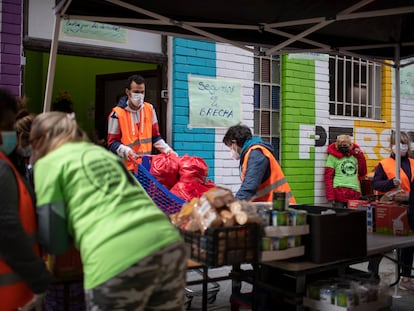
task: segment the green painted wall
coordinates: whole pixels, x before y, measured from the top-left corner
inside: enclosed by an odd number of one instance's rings
[[[311,147],[311,154],[309,159],[301,159],[299,155],[300,137],[300,125],[307,124],[315,126],[315,76],[314,61],[308,60],[289,59],[287,55],[282,57],[282,119],[281,126],[282,134],[281,147],[281,164],[285,175],[290,185],[297,202],[309,204],[314,204],[314,184],[315,162],[314,147]]]
[[[157,64],[151,64],[128,61],[123,61],[64,55],[58,55],[57,59],[52,101],[54,100],[59,91],[65,90],[69,91],[73,102],[77,120],[81,127],[90,135],[92,134],[95,126],[94,118],[95,96],[95,81],[96,75],[157,69]],[[25,93],[29,100],[29,109],[31,112],[38,113],[42,112],[49,58],[49,53],[30,51],[25,51],[26,60],[25,77],[24,83]]]

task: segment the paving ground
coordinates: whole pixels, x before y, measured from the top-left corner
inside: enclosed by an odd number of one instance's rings
[[[394,311],[414,311],[414,293],[412,293],[398,289],[398,287],[394,287],[390,289],[390,293],[393,297],[393,304],[391,310]],[[231,281],[227,280],[225,281],[218,282],[219,288],[214,302],[208,305],[208,310],[217,310],[219,311],[230,310],[230,305],[229,300],[231,292]],[[381,281],[390,284],[394,282],[395,278],[395,264],[391,261],[385,258],[381,261],[380,272]],[[227,275],[231,269],[228,266],[215,269],[210,269],[209,274],[211,277]],[[191,307],[186,310],[201,310],[201,297],[197,296],[194,296],[191,302]],[[367,263],[362,263],[351,267],[365,271],[366,271]],[[194,286],[190,288],[201,295],[201,286]],[[210,293],[217,289],[217,284],[209,284],[209,289]],[[251,287],[243,283],[242,291],[247,292],[251,290]],[[196,272],[191,272],[188,276],[188,278],[197,278],[199,277]],[[393,254],[387,254],[392,258]],[[247,310],[240,308],[240,311]]]

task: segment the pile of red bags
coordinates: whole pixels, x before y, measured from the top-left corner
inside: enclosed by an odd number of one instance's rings
[[[216,185],[211,181],[207,181],[208,167],[205,161],[199,157],[187,155],[180,157],[170,154],[159,154],[151,158],[151,164],[150,173],[164,186],[172,193],[186,201],[189,201],[194,198],[198,198],[209,189]]]
[[[178,170],[179,172],[179,159],[176,155],[169,153],[171,154],[159,154],[155,156],[151,157],[151,164],[150,171],[151,175],[155,177],[160,183],[168,189],[171,189],[179,179]]]

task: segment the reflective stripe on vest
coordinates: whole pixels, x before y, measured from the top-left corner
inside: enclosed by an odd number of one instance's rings
[[[247,167],[248,158],[252,150],[256,149],[260,149],[264,155],[268,158],[270,165],[270,175],[268,179],[259,185],[257,192],[251,200],[258,202],[271,202],[273,198],[273,191],[281,191],[286,192],[288,197],[291,204],[295,204],[296,201],[292,193],[289,185],[286,180],[284,175],[277,161],[272,154],[268,149],[261,145],[254,145],[249,148],[244,157],[241,177],[243,182],[246,173]]]
[[[17,283],[22,281],[21,277],[16,274],[16,273],[11,272],[9,273],[0,274],[0,286],[5,286]]]
[[[404,192],[409,193],[411,188],[410,186],[412,181],[414,180],[414,160],[410,158],[408,158],[410,163],[411,173],[411,180],[408,179],[408,177],[401,167],[400,172],[401,188]],[[384,159],[380,162],[386,175],[388,179],[391,179],[396,178],[396,160],[390,157],[385,159]]]
[[[140,117],[140,124],[132,124],[132,119],[131,112],[121,107],[115,107],[113,110],[117,113],[119,126],[121,133],[121,143],[132,148],[133,151],[140,155],[149,155],[152,151],[152,135],[153,113],[153,109],[151,104],[144,102],[144,105],[139,113]],[[128,170],[133,170],[135,163],[129,160],[125,160],[125,164]]]
[[[0,259],[0,310],[14,310],[26,304],[33,296],[33,294],[25,283],[21,279],[4,261]],[[13,165],[5,155],[0,152],[0,158],[4,160],[13,170],[18,185],[19,205],[19,217],[25,232],[27,233],[33,242],[36,254],[39,255],[39,249],[34,239],[36,232],[36,222],[34,204],[31,196],[19,174]]]

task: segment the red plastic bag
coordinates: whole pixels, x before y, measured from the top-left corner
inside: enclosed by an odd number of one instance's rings
[[[171,154],[159,154],[152,157],[151,162],[150,174],[156,178],[162,185],[169,189],[179,180],[179,159],[176,155],[169,153]]]
[[[213,182],[209,181],[205,183],[193,182],[188,182],[178,181],[170,190],[170,192],[183,199],[186,201],[191,201],[191,199],[196,198],[200,198],[204,192],[215,186]]]
[[[208,173],[208,167],[205,161],[201,157],[191,156],[185,155],[180,158],[179,163],[180,168],[179,169],[179,181],[189,183],[197,183],[201,184],[205,183]]]

